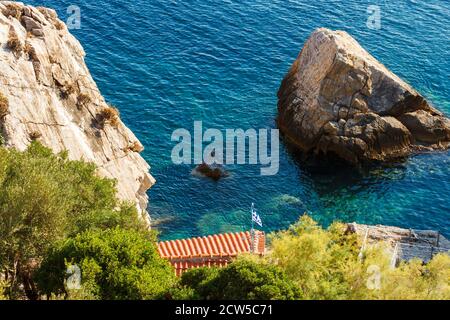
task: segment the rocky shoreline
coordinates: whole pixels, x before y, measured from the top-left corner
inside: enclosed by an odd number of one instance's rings
[[[347,224],[347,231],[358,235],[362,241],[362,250],[369,246],[376,245],[380,243],[386,244],[389,255],[393,257],[391,262],[393,267],[402,261],[409,261],[416,258],[428,263],[437,253],[450,253],[450,241],[443,236],[439,231],[429,230],[420,230],[400,228],[395,226],[377,225],[367,225],[352,223]]]
[[[0,91],[3,109],[0,113],[0,128],[4,146],[23,150],[35,139],[56,152],[67,150],[70,159],[77,160],[83,159],[96,165],[100,175],[117,180],[118,198],[135,203],[145,221],[150,222],[147,212],[148,197],[146,191],[155,183],[155,179],[149,174],[150,165],[138,154],[143,150],[143,146],[135,136],[121,121],[117,110],[105,101],[93,79],[84,61],[85,52],[80,44],[70,33],[65,25],[58,17],[54,10],[42,7],[27,6],[20,2],[2,1],[0,5]]]

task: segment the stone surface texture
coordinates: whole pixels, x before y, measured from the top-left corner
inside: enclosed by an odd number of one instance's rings
[[[419,93],[379,62],[359,45],[357,41],[344,31],[334,31],[322,28],[313,32],[282,82],[278,95],[278,126],[290,142],[305,153],[335,155],[353,164],[374,161],[387,161],[406,156],[414,152],[448,148],[450,140],[450,120],[428,103]]]
[[[131,131],[113,114],[111,119],[106,118],[103,111],[109,108],[94,81],[84,61],[85,52],[79,42],[72,36],[63,22],[59,20],[55,11],[47,8],[27,6],[18,2],[1,1],[0,9],[0,94],[8,100],[8,111],[0,117],[0,127],[5,146],[24,150],[34,138],[57,152],[67,150],[71,159],[81,160],[96,163],[100,176],[117,179],[118,195],[120,199],[134,202],[145,221],[149,222],[147,211],[148,198],[146,192],[156,181],[149,173],[150,167],[139,154],[143,149],[142,145]]]

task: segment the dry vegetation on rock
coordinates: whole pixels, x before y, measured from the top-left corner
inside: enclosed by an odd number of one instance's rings
[[[7,97],[5,97],[1,92],[0,94],[0,119],[7,115],[9,111],[9,102]]]
[[[139,153],[139,152],[143,151],[144,148],[143,147],[138,141],[135,141],[129,145],[127,149],[130,151]]]
[[[7,47],[17,56],[21,54],[23,50],[23,46],[15,31],[11,28],[9,32],[8,40],[7,43]]]
[[[90,102],[91,104],[91,99],[88,94],[84,93],[80,93],[78,96],[77,101],[77,106],[80,110],[83,107],[87,106]]]
[[[149,220],[146,211],[148,197],[146,192],[154,183],[154,179],[149,173],[149,167],[145,160],[133,151],[128,154],[120,150],[137,139],[134,134],[114,117],[109,122],[121,124],[116,128],[109,126],[107,135],[100,132],[101,126],[98,115],[106,105],[102,96],[83,59],[85,52],[82,46],[65,26],[61,31],[63,21],[59,19],[55,10],[27,5],[20,2],[0,1],[0,28],[3,34],[1,62],[1,85],[0,91],[6,98],[1,98],[1,131],[0,144],[17,149],[24,150],[37,135],[31,132],[38,129],[42,134],[38,141],[57,150],[67,149],[72,159],[87,159],[99,165],[98,175],[117,179],[117,195],[120,199],[130,201],[137,205],[144,220]],[[10,29],[13,36],[10,42],[10,47],[23,50],[19,56],[7,46]]]
[[[103,108],[99,115],[99,119],[103,126],[104,125],[108,124],[116,128],[119,124],[120,116],[118,109],[110,105],[108,105],[108,107]]]
[[[74,94],[77,90],[76,84],[74,83],[66,83],[65,85],[61,87],[61,95],[63,99],[67,99],[70,95]]]
[[[30,139],[33,141],[34,141],[40,138],[43,135],[38,131],[32,131],[29,135]]]
[[[60,31],[64,29],[65,27],[64,23],[59,20],[55,20],[55,28]]]
[[[4,13],[5,16],[9,17],[13,17],[17,19],[19,21],[22,15],[22,7],[19,5],[14,3],[10,3],[5,5],[6,8],[3,13]]]

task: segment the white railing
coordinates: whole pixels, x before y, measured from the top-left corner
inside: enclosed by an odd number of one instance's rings
[[[398,256],[398,254],[399,242],[396,242],[396,243],[391,260],[391,268],[395,268],[397,264]]]
[[[358,257],[361,261],[363,257],[363,253],[366,247],[366,245],[369,233],[370,227],[367,227],[367,228],[363,242],[362,246],[358,255]]]

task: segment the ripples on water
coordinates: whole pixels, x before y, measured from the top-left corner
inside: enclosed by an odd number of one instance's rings
[[[372,54],[423,94],[441,110],[450,114],[450,33],[449,28],[450,12],[448,0],[426,1],[330,1],[245,0],[241,1],[146,1],[79,0],[82,13],[82,29],[73,31],[87,52],[86,61],[104,96],[112,103],[119,106],[123,119],[145,145],[144,156],[152,166],[152,173],[159,182],[150,192],[152,218],[161,221],[158,227],[165,239],[249,228],[248,210],[251,202],[257,203],[267,231],[286,227],[306,211],[326,225],[335,219],[365,223],[382,223],[407,227],[437,229],[450,237],[450,173],[448,152],[415,156],[401,164],[369,169],[363,172],[333,167],[308,169],[298,162],[282,147],[279,174],[274,177],[259,177],[259,168],[250,166],[231,166],[231,177],[217,183],[192,177],[190,166],[175,166],[170,162],[171,134],[175,128],[192,128],[193,120],[202,120],[207,128],[275,128],[276,94],[280,82],[310,33],[318,27],[347,30]],[[379,5],[382,11],[382,30],[370,30],[366,26],[368,4]],[[66,7],[74,3],[66,0],[34,1],[30,4],[53,6],[62,17],[67,17]]]

